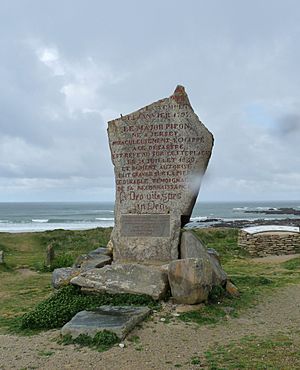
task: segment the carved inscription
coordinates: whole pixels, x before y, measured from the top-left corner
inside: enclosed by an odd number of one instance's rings
[[[123,214],[121,217],[121,236],[124,237],[170,237],[170,215],[154,214],[145,215],[141,215]]]
[[[209,158],[212,148],[206,146],[205,136],[196,135],[191,117],[195,115],[189,103],[178,95],[170,104],[156,104],[152,110],[149,106],[141,110],[123,117],[119,121],[118,135],[110,143],[113,162],[118,164],[115,169],[116,186],[120,204],[129,202],[135,203],[136,207],[133,211],[137,213],[168,213],[178,201],[182,201],[182,192],[191,190],[193,183],[193,170],[200,158]]]

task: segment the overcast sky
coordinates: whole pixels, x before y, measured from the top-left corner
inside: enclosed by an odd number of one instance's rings
[[[199,196],[202,201],[221,200],[300,200],[300,2],[296,0],[217,0],[186,0],[117,1],[87,0],[1,0],[0,13],[0,108],[0,201],[101,201],[114,199],[114,179],[106,131],[107,121],[133,111],[156,100],[171,95],[177,84],[184,85],[196,113],[214,135],[215,143],[212,157]]]

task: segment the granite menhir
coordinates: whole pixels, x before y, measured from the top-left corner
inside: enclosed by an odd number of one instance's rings
[[[161,264],[178,258],[178,248],[181,228],[189,221],[199,190],[202,178],[206,169],[211,155],[213,143],[213,136],[195,114],[183,86],[177,86],[173,94],[168,98],[162,99],[127,115],[122,116],[108,123],[108,132],[112,161],[114,166],[116,187],[115,216],[115,224],[112,234],[112,241],[114,248],[114,261],[123,263],[134,262],[149,264]]]

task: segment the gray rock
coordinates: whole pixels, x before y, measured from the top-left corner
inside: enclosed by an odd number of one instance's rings
[[[220,261],[219,254],[212,248],[207,249],[206,247],[199,237],[192,231],[184,231],[182,234],[180,246],[180,255],[182,259],[193,258],[200,258],[209,259],[211,263],[213,271],[212,280],[212,286],[220,285],[224,285],[227,280],[227,275],[221,266]]]
[[[101,268],[105,266],[106,265],[111,264],[112,260],[110,256],[104,255],[96,255],[96,257],[85,260],[81,263],[80,269],[84,271],[85,270],[91,269],[94,268]]]
[[[53,271],[52,276],[52,286],[56,289],[58,289],[69,284],[71,279],[73,278],[80,273],[80,270],[75,268],[69,267],[65,267],[67,268],[58,268]]]
[[[207,300],[209,292],[212,288],[212,281],[213,269],[209,258],[187,258],[189,259],[184,259],[173,261],[169,264],[169,271],[168,275],[172,296],[176,302],[187,304],[196,304]]]
[[[92,266],[90,268],[96,267],[100,268],[107,264],[111,263],[112,259],[111,257],[111,253],[108,249],[103,247],[100,247],[96,249],[91,251],[87,254],[81,255],[77,258],[73,266],[79,268],[83,265],[88,265]],[[99,265],[97,266],[93,266],[93,264],[98,264],[95,260],[99,261]],[[101,260],[103,261],[101,264]]]
[[[219,261],[219,260],[215,255],[209,254],[209,255],[213,270],[213,284],[214,286],[218,285],[225,286],[228,277],[226,273],[223,269]]]
[[[192,231],[183,231],[182,233],[180,245],[180,258],[182,259],[193,258],[200,258],[204,257],[206,258],[208,257],[208,253],[207,249],[204,244],[198,236]]]
[[[0,264],[4,264],[4,251],[0,250]]]
[[[50,266],[52,263],[55,257],[55,253],[54,248],[52,244],[49,244],[46,249],[46,266]]]
[[[108,133],[112,159],[114,167],[116,186],[115,217],[115,225],[111,238],[114,248],[114,261],[119,263],[136,262],[151,264],[170,261],[178,258],[178,247],[181,227],[188,222],[200,187],[201,182],[210,158],[213,144],[213,136],[195,114],[183,87],[178,85],[175,91],[169,98],[162,99],[138,110],[108,123]]]
[[[135,264],[115,264],[111,265],[107,265],[100,269],[95,269],[87,270],[71,280],[71,284],[80,286],[83,290],[97,292],[122,293],[145,294],[157,299],[161,299],[165,296],[168,289],[168,279],[167,274],[158,267],[152,266],[147,266]]]
[[[127,334],[139,323],[149,315],[151,311],[148,307],[133,307],[111,306],[102,306],[92,311],[81,311],[74,316],[71,321],[64,325],[61,331],[61,335],[70,335],[74,338],[78,337],[81,334],[85,334],[93,338],[98,332],[105,330],[113,332],[118,336],[120,340],[124,339]]]
[[[207,248],[207,251],[210,256],[214,258],[221,264],[220,255],[214,248]]]

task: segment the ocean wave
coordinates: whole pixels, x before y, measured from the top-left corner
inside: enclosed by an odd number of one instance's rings
[[[262,207],[258,206],[260,207],[256,207],[253,209],[260,211],[264,211],[275,210],[275,211],[279,209],[275,207]]]
[[[104,218],[98,217],[96,218],[95,219],[95,220],[100,221],[112,221],[115,219],[113,218],[108,218],[102,217]]]
[[[209,218],[206,216],[195,216],[197,217],[193,217],[192,216],[191,221],[205,221]]]
[[[31,221],[35,223],[48,223],[49,219],[32,219]]]
[[[234,212],[243,211],[248,210],[248,207],[244,206],[246,207],[236,207],[231,210]]]

